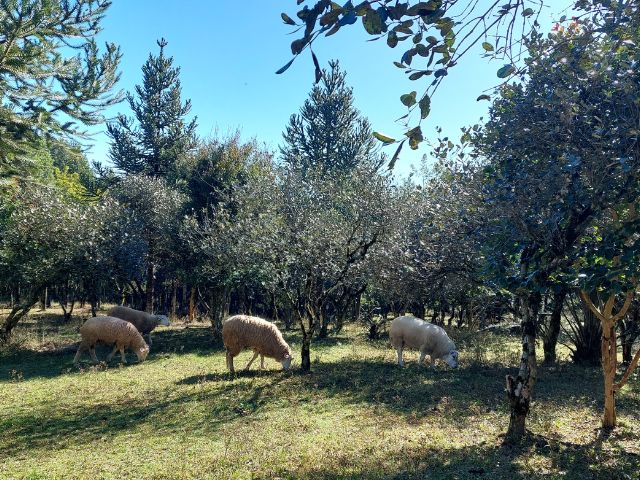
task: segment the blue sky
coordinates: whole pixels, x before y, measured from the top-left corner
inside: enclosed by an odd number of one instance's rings
[[[281,22],[280,13],[285,10],[293,18],[296,11],[296,1],[246,0],[241,2],[196,0],[115,0],[104,21],[99,40],[120,44],[123,53],[120,88],[130,92],[141,80],[141,67],[151,52],[158,54],[157,39],[164,37],[169,43],[165,50],[181,69],[183,99],[191,98],[192,113],[198,117],[198,134],[224,136],[239,129],[244,139],[256,138],[274,151],[280,142],[282,132],[291,114],[297,112],[307,96],[313,82],[313,63],[307,51],[281,76],[274,73],[290,59],[291,28]],[[381,42],[366,42],[370,38],[359,23],[317,42],[314,48],[323,68],[329,59],[338,58],[347,73],[347,81],[353,87],[357,108],[369,118],[375,130],[397,138],[402,136],[403,127],[394,121],[407,111],[398,101],[401,94],[414,90],[420,91],[426,85],[407,80],[405,74],[391,63],[403,53],[402,43],[393,50]],[[458,139],[460,127],[476,123],[487,111],[489,102],[475,102],[479,94],[497,84],[496,70],[503,64],[482,58],[480,46],[453,69],[433,100],[431,114],[423,126],[424,135],[435,139],[435,126],[442,126],[445,135]],[[102,126],[95,129],[89,159],[108,163],[108,139]],[[405,148],[397,165],[397,173],[406,174],[429,149],[424,144],[417,152]],[[552,0],[553,7],[539,19],[550,28],[552,20],[571,0]],[[107,111],[108,117],[120,112],[130,115],[129,105],[122,103]],[[395,147],[389,147],[385,150],[391,155]]]

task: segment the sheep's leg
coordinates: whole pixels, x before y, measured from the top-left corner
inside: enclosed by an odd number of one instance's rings
[[[234,372],[233,355],[230,353],[232,352],[227,351],[226,357],[227,361],[227,365],[229,369],[231,374],[235,373]]]
[[[426,354],[424,351],[420,351],[419,364],[420,366],[424,365],[424,362]]]
[[[148,346],[150,347],[152,344],[151,334],[150,333],[146,335],[147,341]]]
[[[397,347],[398,365],[402,367],[404,365],[403,358],[403,346],[401,345]]]
[[[111,361],[113,357],[118,350],[118,346],[116,345],[115,344],[113,349],[106,358],[106,361],[107,363]]]
[[[125,350],[124,346],[121,346],[119,350],[121,355],[122,363],[127,363],[126,359]]]
[[[82,343],[79,346],[76,354],[73,361],[74,364],[78,364],[80,359],[81,355],[86,348]]]
[[[260,354],[256,351],[254,351],[254,355],[253,356],[245,368],[245,370],[249,370],[250,367],[253,362],[257,357]]]
[[[92,345],[89,349],[90,354],[91,358],[94,363],[99,363],[99,361],[96,354],[95,345]]]
[[[264,355],[262,355],[260,356],[261,360],[260,368],[262,371],[265,367],[264,366]]]

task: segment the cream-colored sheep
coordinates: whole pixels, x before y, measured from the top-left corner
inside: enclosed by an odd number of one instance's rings
[[[132,324],[122,319],[106,316],[89,318],[80,328],[81,340],[78,350],[74,358],[74,364],[77,364],[83,351],[89,350],[91,357],[94,362],[98,362],[95,350],[96,343],[103,343],[109,345],[114,345],[113,351],[107,356],[106,361],[109,362],[113,357],[116,351],[120,351],[122,362],[126,364],[126,359],[124,351],[127,347],[135,352],[140,362],[145,360],[149,352],[149,348],[142,336]]]
[[[260,318],[244,315],[236,315],[228,318],[224,323],[222,330],[223,341],[227,351],[226,356],[227,366],[232,374],[234,371],[233,358],[245,349],[250,348],[255,352],[252,358],[245,368],[248,370],[257,356],[261,355],[261,369],[264,368],[264,357],[273,358],[281,363],[284,369],[289,370],[291,363],[291,350],[278,329],[274,324]]]
[[[115,306],[108,311],[107,315],[125,320],[133,324],[142,335],[146,335],[149,346],[152,346],[151,333],[158,325],[170,326],[169,318],[165,315],[155,315],[123,306]]]
[[[403,348],[406,347],[419,350],[420,354],[419,362],[422,366],[426,355],[430,355],[430,367],[434,368],[435,360],[438,359],[444,360],[450,367],[457,368],[458,364],[458,352],[453,341],[448,336],[444,329],[438,326],[412,316],[400,316],[392,321],[389,333],[391,344],[397,351],[399,365],[403,367]]]

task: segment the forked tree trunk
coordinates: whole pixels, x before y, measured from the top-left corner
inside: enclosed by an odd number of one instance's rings
[[[10,312],[4,320],[0,324],[0,345],[4,344],[8,342],[14,329],[22,318],[25,316],[38,301],[38,295],[37,293],[32,296],[26,298],[21,302],[13,306]]]
[[[318,323],[313,313],[308,313],[305,315],[299,315],[299,323],[301,328],[302,336],[301,361],[301,370],[308,373],[311,369],[310,350],[311,343],[316,327]]]
[[[536,338],[536,324],[541,298],[538,293],[528,293],[523,296],[521,303],[522,313],[521,325],[522,329],[522,352],[519,373],[515,378],[509,374],[506,378],[506,390],[510,406],[510,422],[505,438],[505,443],[518,443],[526,433],[526,418],[529,412],[534,389],[537,379],[537,365],[535,344]]]
[[[592,302],[588,292],[581,291],[581,299],[602,323],[602,338],[601,357],[604,379],[604,409],[602,421],[602,428],[610,429],[616,426],[615,394],[622,388],[628,379],[630,374],[637,364],[637,360],[630,364],[621,381],[615,385],[615,379],[617,363],[617,349],[615,323],[625,316],[633,299],[634,290],[629,290],[626,294],[625,301],[620,310],[614,314],[613,309],[615,305],[616,295],[611,293],[601,310]]]

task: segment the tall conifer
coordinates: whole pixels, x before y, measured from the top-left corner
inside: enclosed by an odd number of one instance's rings
[[[352,88],[346,85],[346,73],[340,69],[338,61],[329,61],[330,69],[324,70],[321,82],[313,87],[299,114],[292,115],[283,135],[285,143],[281,148],[282,160],[291,167],[300,169],[305,172],[311,169],[327,172],[347,172],[359,165],[366,164],[376,167],[380,165],[380,156],[377,152],[370,124],[355,107]]]
[[[159,56],[150,55],[142,68],[143,82],[135,87],[135,96],[129,92],[127,99],[137,121],[120,114],[116,121],[108,126],[108,132],[112,140],[110,156],[116,168],[126,173],[143,173],[156,177],[166,177],[174,171],[177,160],[194,148],[196,141],[195,133],[196,125],[196,118],[187,123],[185,118],[191,110],[191,103],[188,99],[183,104],[181,98],[180,67],[173,67],[173,57],[165,57],[164,48],[167,44],[164,38],[157,42],[160,48]]]

